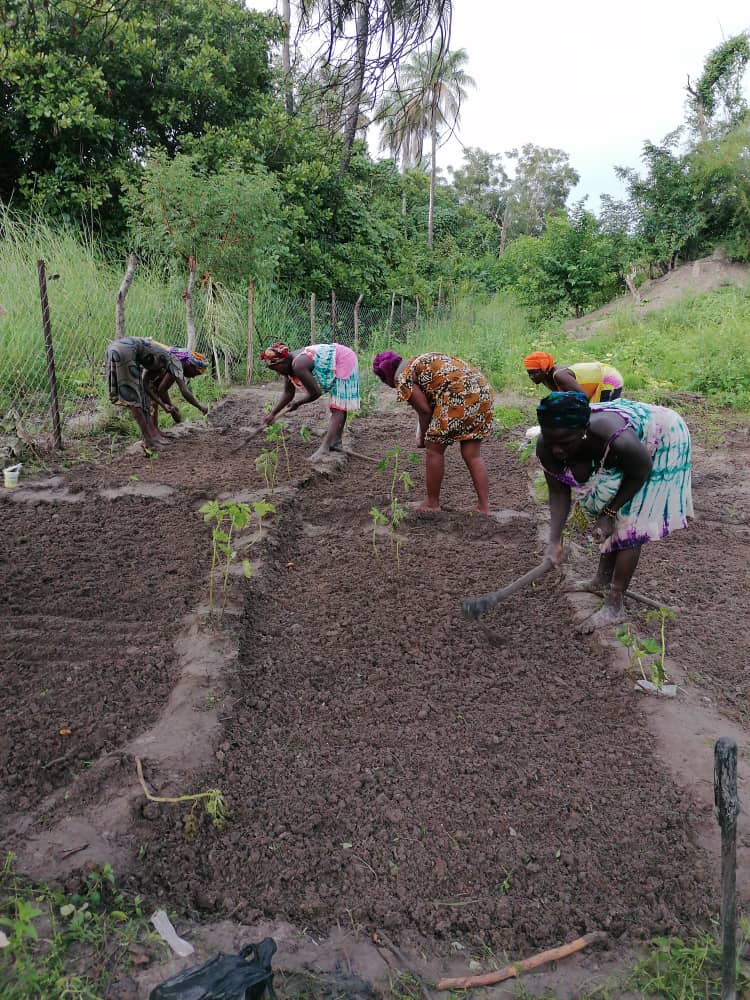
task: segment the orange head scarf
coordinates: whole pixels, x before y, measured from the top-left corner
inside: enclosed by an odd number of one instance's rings
[[[528,355],[524,360],[524,366],[528,371],[532,371],[536,370],[546,372],[552,369],[554,365],[554,360],[551,354],[543,352],[535,352]]]

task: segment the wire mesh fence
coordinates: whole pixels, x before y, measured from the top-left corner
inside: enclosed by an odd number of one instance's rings
[[[56,387],[61,433],[66,436],[91,423],[93,415],[108,409],[104,356],[108,343],[115,338],[115,302],[121,278],[112,270],[101,269],[98,275],[66,274],[63,266],[59,272],[39,261],[0,277],[0,435],[18,434],[25,440],[55,439],[53,394]],[[272,341],[282,340],[294,348],[312,343],[338,341],[366,353],[388,345],[392,341],[404,342],[420,327],[419,302],[392,295],[390,307],[374,308],[359,303],[318,297],[293,298],[265,288],[249,287],[247,293],[214,287],[196,289],[193,299],[197,348],[211,360],[210,378],[224,386],[259,376],[266,368],[258,361],[261,348]],[[169,346],[185,346],[187,325],[184,287],[166,291],[163,284],[137,272],[125,298],[125,336],[150,337]],[[45,291],[48,305],[46,325],[43,306]]]

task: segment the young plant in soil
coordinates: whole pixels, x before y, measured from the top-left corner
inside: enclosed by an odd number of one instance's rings
[[[253,511],[258,518],[258,537],[262,538],[262,528],[263,518],[268,514],[276,514],[276,509],[274,504],[264,501],[255,501],[252,506]]]
[[[280,454],[280,450],[283,449],[287,471],[287,477],[291,478],[291,471],[289,455],[288,451],[282,423],[277,421],[272,424],[266,429],[265,434],[266,441],[275,447],[276,455],[276,468],[278,468]]]
[[[201,506],[200,511],[204,516],[204,522],[213,522],[212,535],[212,558],[209,576],[209,615],[214,616],[214,580],[218,565],[223,561],[222,613],[226,602],[229,572],[232,561],[236,558],[236,552],[232,547],[232,535],[246,526],[251,516],[250,505],[233,500],[220,501],[212,500]],[[252,575],[252,567],[248,560],[243,560],[243,571],[246,578]]]
[[[379,525],[388,525],[391,545],[395,553],[397,567],[400,568],[400,551],[401,541],[398,533],[398,529],[404,518],[406,512],[400,502],[397,491],[399,483],[406,493],[413,487],[413,481],[409,472],[401,467],[401,450],[399,446],[389,450],[376,467],[378,472],[386,472],[390,467],[391,477],[388,506],[384,511],[376,507],[371,508],[370,513],[373,523],[373,549],[377,557],[376,532]],[[408,462],[416,463],[420,462],[420,457],[414,453],[410,453],[407,458]]]
[[[658,640],[652,637],[637,637],[627,625],[615,629],[615,636],[629,651],[631,661],[639,670],[644,680],[649,681],[657,690],[661,690],[668,681],[665,665],[666,651],[666,622],[675,619],[675,613],[666,608],[650,610],[646,616],[647,622],[660,622],[660,636]],[[649,676],[645,673],[648,665]]]

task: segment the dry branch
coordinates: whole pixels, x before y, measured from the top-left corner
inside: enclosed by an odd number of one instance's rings
[[[606,932],[596,931],[588,934],[560,947],[547,950],[529,958],[505,967],[495,972],[479,976],[444,979],[437,983],[437,990],[465,989],[492,985],[517,976],[521,973],[530,971],[540,966],[569,956],[581,950],[594,943],[604,943],[607,939]]]

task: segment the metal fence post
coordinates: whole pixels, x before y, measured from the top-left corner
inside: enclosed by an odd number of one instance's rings
[[[737,743],[730,738],[722,737],[716,742],[714,752],[714,788],[716,812],[721,831],[721,923],[722,977],[721,1000],[736,1000],[736,839],[736,823],[739,810],[737,787]]]
[[[314,292],[310,296],[310,343],[314,345],[316,336],[316,296]]]
[[[38,260],[37,264],[42,313],[42,320],[46,358],[48,383],[49,389],[55,449],[62,450],[62,441],[57,382],[56,378],[47,289],[46,268],[43,260]]]

